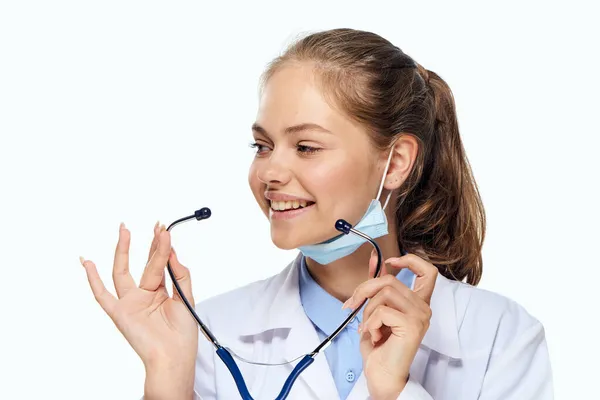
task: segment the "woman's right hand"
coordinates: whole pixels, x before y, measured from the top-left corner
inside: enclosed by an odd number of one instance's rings
[[[157,223],[154,229],[154,235],[146,266],[138,287],[129,271],[130,232],[121,224],[114,258],[113,277],[117,298],[107,290],[98,274],[95,264],[89,260],[81,259],[95,298],[142,360],[147,371],[170,371],[170,375],[179,375],[187,381],[191,375],[192,383],[198,343],[198,326],[174,288],[172,299],[165,288],[165,269],[168,260],[183,292],[191,304],[195,304],[193,297],[189,270],[178,262],[175,252],[171,249],[170,233]]]

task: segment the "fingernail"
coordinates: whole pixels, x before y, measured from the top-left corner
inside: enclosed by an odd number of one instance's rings
[[[161,226],[161,231],[167,230],[166,229],[166,227],[163,223]]]
[[[85,260],[82,256],[79,256],[79,259],[82,266],[86,266],[84,264]]]
[[[125,228],[125,225],[122,221],[120,224],[120,228],[119,226],[120,230],[121,230]]]
[[[343,304],[342,309],[350,308],[352,306],[353,302],[353,297],[351,297]]]

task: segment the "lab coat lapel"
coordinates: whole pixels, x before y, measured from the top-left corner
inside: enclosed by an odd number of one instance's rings
[[[313,393],[315,398],[325,400],[338,399],[339,395],[324,352],[319,353],[321,354],[316,355],[313,363],[300,374],[295,386],[300,384],[304,385]],[[291,361],[299,356],[313,351],[320,343],[319,338],[314,326],[301,307],[296,311],[293,325],[286,341],[286,361]],[[297,363],[288,364],[290,373]]]
[[[454,296],[453,287],[446,278],[438,274],[434,290],[432,294],[430,305],[432,311],[432,315],[429,328],[422,341],[422,345],[438,353],[454,359],[461,359],[461,354],[460,343],[458,333],[458,322],[456,308],[456,300]]]
[[[279,355],[289,362],[312,351],[321,343],[315,328],[305,313],[301,303],[299,292],[299,270],[302,256],[300,252],[295,260],[278,276],[264,292],[263,296],[256,302],[253,313],[248,317],[248,324],[241,328],[241,336],[258,334],[275,329],[289,329],[285,344],[284,354]],[[315,358],[314,362],[301,373],[292,388],[289,398],[299,398],[304,399],[311,398],[326,400],[338,399],[339,397],[325,354],[320,352]],[[285,365],[290,374],[297,362]]]

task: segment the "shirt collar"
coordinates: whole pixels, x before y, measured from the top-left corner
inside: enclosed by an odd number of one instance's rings
[[[272,278],[257,283],[261,295],[254,301],[253,310],[238,331],[241,336],[248,336],[257,335],[270,330],[277,329],[293,328],[303,321],[310,322],[303,307],[300,292],[300,275],[302,268],[303,255],[299,253],[295,260],[291,263],[279,274]],[[461,355],[458,333],[459,326],[457,322],[456,304],[454,292],[459,285],[438,274],[431,300],[432,317],[430,322],[430,326],[422,342],[423,346],[451,358],[460,359]],[[409,282],[407,276],[402,275],[399,279],[405,283]],[[342,303],[336,300],[339,304],[331,302],[341,311]],[[341,323],[341,319],[335,323]]]
[[[343,303],[328,293],[313,279],[308,270],[305,257],[301,256],[299,271],[299,287],[301,303],[306,314],[315,325],[324,333],[328,336],[332,334],[345,319],[351,314],[352,310],[347,309],[341,310]],[[395,276],[408,287],[412,287],[415,275],[409,269],[403,269]],[[364,307],[355,315],[359,323],[362,322]]]

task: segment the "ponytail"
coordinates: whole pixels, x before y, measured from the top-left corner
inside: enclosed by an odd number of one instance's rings
[[[399,241],[408,249],[412,248],[438,267],[441,274],[450,279],[467,282],[475,286],[481,279],[483,262],[481,252],[485,234],[486,221],[485,212],[475,180],[460,137],[455,105],[453,95],[448,85],[434,72],[417,65],[417,72],[423,82],[432,110],[430,121],[431,136],[428,145],[427,156],[423,163],[423,168],[414,168],[413,187],[403,191],[405,198],[400,202],[396,214]]]

